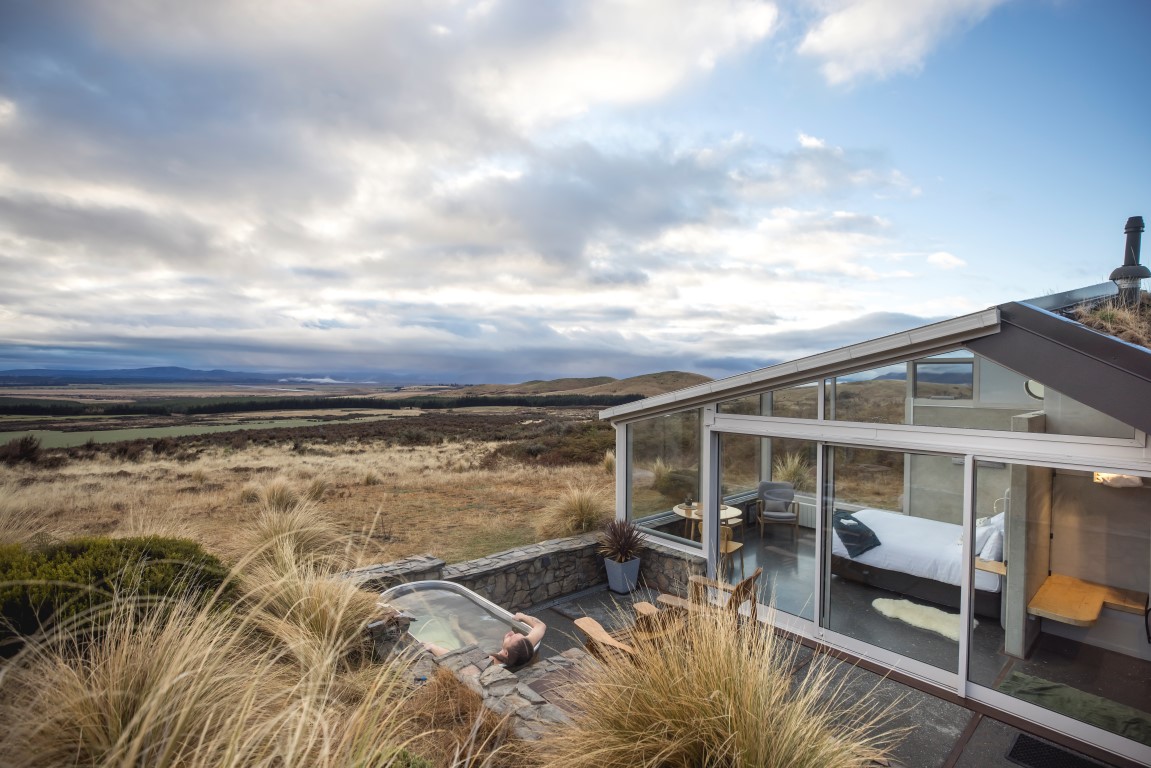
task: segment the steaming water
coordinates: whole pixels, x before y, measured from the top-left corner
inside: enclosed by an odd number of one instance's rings
[[[504,618],[473,602],[465,596],[451,591],[432,588],[426,588],[387,598],[388,603],[415,618],[408,630],[420,642],[430,642],[451,650],[473,643],[489,653],[500,650],[505,633],[510,629],[519,630]],[[455,629],[452,616],[458,621],[459,631]]]

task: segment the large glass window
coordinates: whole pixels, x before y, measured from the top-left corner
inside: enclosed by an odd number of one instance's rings
[[[989,529],[985,544],[973,555],[976,615],[971,628],[971,651],[968,678],[975,683],[1151,746],[1151,647],[1144,613],[1151,576],[1151,500],[1141,482],[1131,478],[1114,479],[1115,486],[1096,481],[1093,472],[1061,470],[1023,464],[976,466],[976,536]]]
[[[719,574],[733,583],[762,566],[764,572],[760,579],[762,603],[772,601],[777,610],[814,620],[815,534],[815,444],[808,441],[723,434],[720,439],[723,460],[721,477],[725,506],[721,511],[721,524],[726,530],[727,551]],[[721,528],[721,550],[725,534]]]
[[[824,620],[826,628],[949,672],[958,672],[959,607],[964,563],[962,557],[962,463],[955,464],[950,457],[848,447],[829,447],[825,449],[826,598]],[[910,494],[913,488],[924,490],[923,494]]]
[[[718,406],[719,413],[762,415],[789,418],[814,419],[818,418],[818,382],[812,382],[795,386],[721,402]]]
[[[872,423],[901,424],[906,422],[907,383],[906,364],[899,364],[827,380],[825,391],[827,417],[834,420]]]
[[[628,425],[631,518],[639,525],[656,534],[686,538],[682,518],[677,517],[674,507],[689,498],[699,500],[700,416],[696,409],[639,421]]]

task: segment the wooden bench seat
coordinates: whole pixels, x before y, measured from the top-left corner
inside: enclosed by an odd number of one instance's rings
[[[1102,585],[1059,574],[1050,574],[1028,605],[1029,614],[1080,627],[1090,627],[1097,621],[1104,607],[1142,616],[1147,608],[1148,593]]]

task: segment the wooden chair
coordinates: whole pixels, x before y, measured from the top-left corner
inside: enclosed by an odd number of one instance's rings
[[[583,635],[585,648],[595,657],[602,660],[609,656],[627,658],[636,656],[638,652],[634,643],[639,643],[642,647],[644,642],[665,638],[673,634],[681,622],[679,617],[671,612],[663,611],[651,603],[640,601],[632,605],[637,615],[634,625],[629,629],[613,633],[608,631],[594,619],[590,617],[581,617],[573,622]]]
[[[670,608],[689,610],[697,610],[716,607],[738,613],[744,602],[750,603],[749,614],[753,621],[757,620],[758,589],[757,582],[763,568],[758,567],[751,575],[734,585],[697,575],[689,576],[689,596],[687,600],[676,596],[661,594],[658,598],[658,602]],[[726,595],[726,599],[722,598],[718,605],[709,600],[709,590],[714,590],[718,596]]]
[[[617,657],[622,654],[626,657],[636,656],[636,650],[630,645],[621,641],[611,634],[593,618],[585,616],[575,620],[575,625],[584,636],[584,646],[593,657],[603,660],[609,657]]]
[[[721,534],[720,549],[720,572],[725,573],[733,570],[733,566],[732,555],[738,552],[740,560],[741,577],[745,577],[746,573],[744,564],[743,543],[739,542],[733,541],[733,532],[730,526],[723,525],[720,529]]]

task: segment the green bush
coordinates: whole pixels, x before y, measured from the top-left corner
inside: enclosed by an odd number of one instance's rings
[[[698,496],[698,472],[693,469],[678,469],[669,471],[661,477],[657,476],[656,480],[653,484],[654,488],[663,495],[681,501],[686,495]]]
[[[19,642],[19,638],[33,633],[49,622],[57,623],[88,614],[96,615],[98,608],[110,602],[113,594],[158,598],[187,593],[209,595],[225,584],[228,572],[217,558],[207,553],[194,541],[156,537],[140,537],[116,539],[94,537],[77,539],[36,548],[14,545],[0,546],[0,643],[6,656]],[[222,597],[231,600],[233,588],[229,585],[222,590]]]

